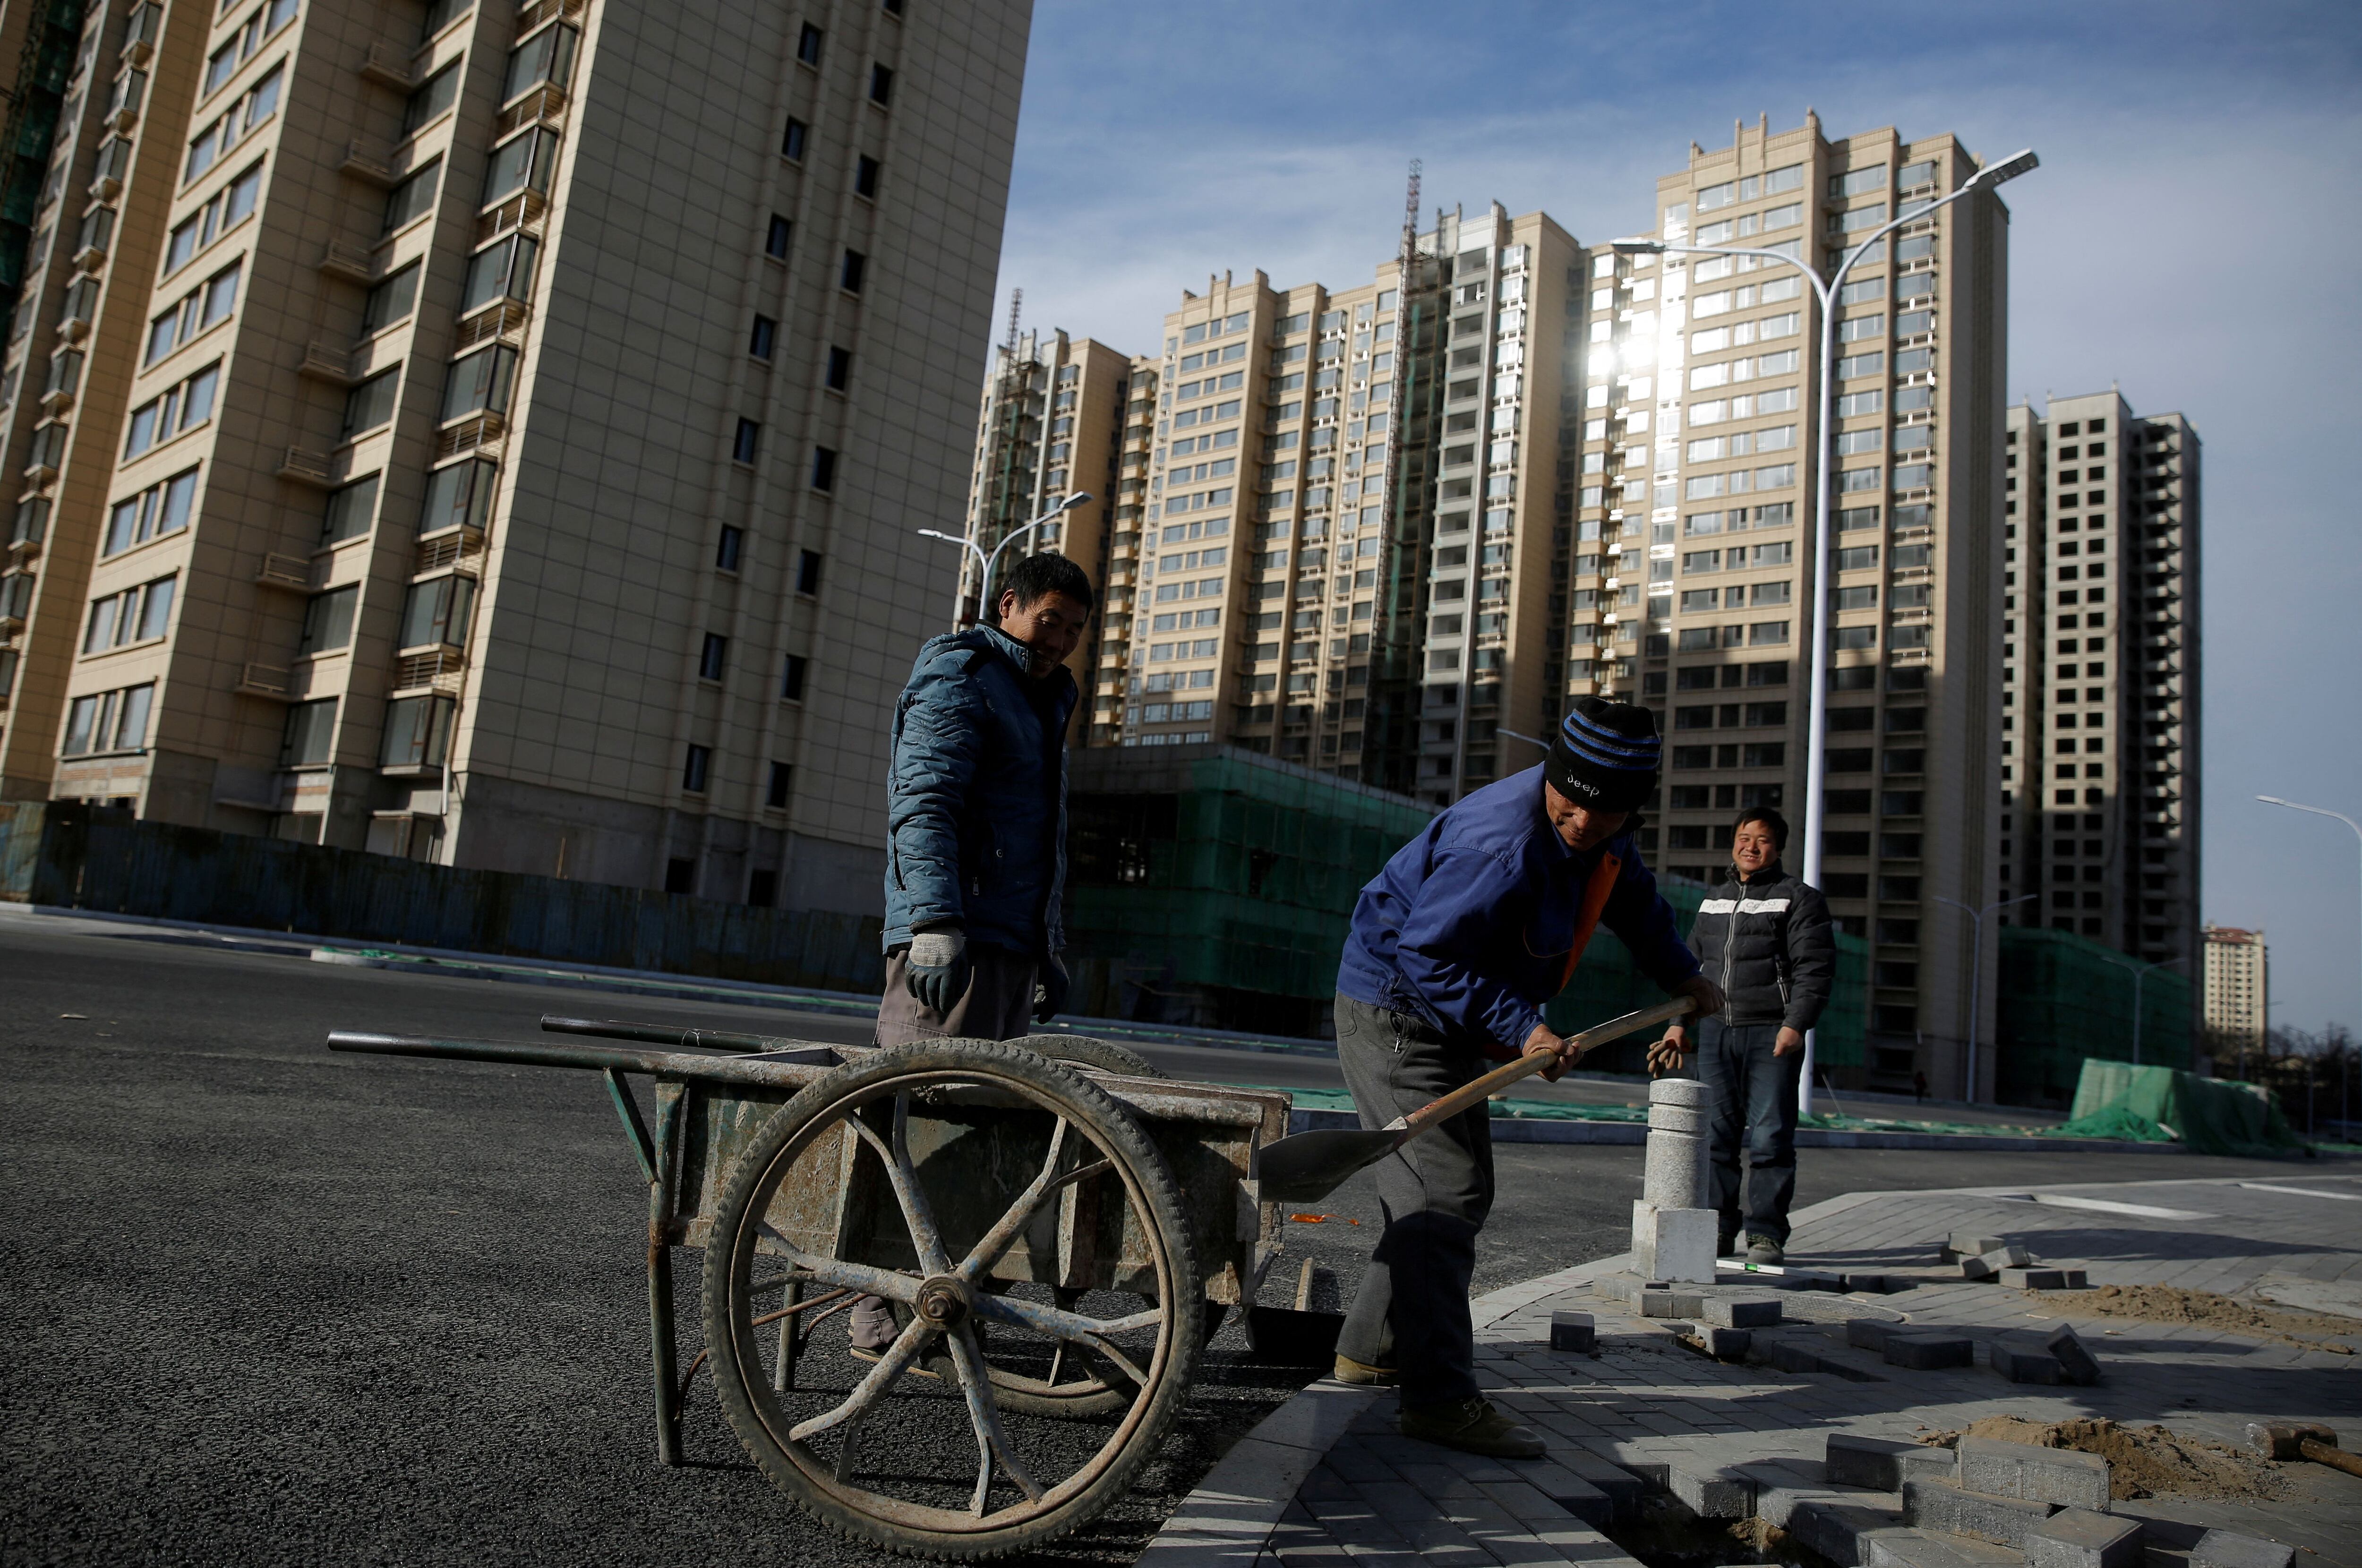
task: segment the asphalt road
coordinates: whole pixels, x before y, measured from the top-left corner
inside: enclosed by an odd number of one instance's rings
[[[0,917],[0,1563],[443,1561],[867,1564],[897,1561],[821,1530],[753,1472],[702,1386],[690,1396],[686,1468],[653,1464],[642,1262],[645,1189],[595,1078],[546,1070],[332,1055],[320,1043],[333,1027],[527,1038],[545,1010],[678,1022],[678,1009],[639,999],[348,968],[140,939],[139,929]],[[1511,1145],[1500,1149],[1501,1197],[1479,1261],[1481,1289],[1621,1249],[1641,1168],[1638,1148]],[[1253,1365],[1233,1329],[1219,1341],[1180,1430],[1120,1509],[1043,1561],[1127,1562],[1213,1457],[1309,1374]],[[2129,1179],[2286,1168],[2191,1157],[1808,1151],[1798,1201],[1859,1189]],[[1289,1228],[1290,1263],[1308,1254],[1334,1271],[1324,1297],[1351,1287],[1375,1227],[1365,1179]],[[1236,1055],[1175,1047],[1153,1052],[1169,1071],[1216,1077]],[[716,1006],[690,1021],[782,1032],[778,1012]],[[1253,1082],[1283,1081],[1270,1067],[1334,1077],[1317,1059],[1249,1055]],[[858,1040],[857,1025],[800,1019],[793,1033]],[[695,1341],[694,1267],[679,1293],[685,1340]]]

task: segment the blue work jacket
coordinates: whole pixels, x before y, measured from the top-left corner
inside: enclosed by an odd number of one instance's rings
[[[1562,988],[1573,967],[1585,889],[1603,855],[1613,853],[1621,864],[1598,920],[1627,944],[1646,977],[1668,991],[1700,971],[1629,831],[1580,854],[1568,848],[1548,821],[1543,803],[1543,768],[1538,766],[1473,792],[1440,814],[1361,890],[1341,964],[1337,989],[1349,999],[1416,1016],[1492,1055],[1514,1055],[1542,1020],[1541,1008]]]
[[[1061,911],[1065,859],[1065,729],[1078,699],[1075,681],[1063,667],[1038,680],[1028,673],[1030,650],[995,626],[933,637],[921,649],[892,724],[888,802],[889,860],[885,880],[885,948],[905,945],[921,924],[958,924],[972,943],[987,943],[1039,958],[1063,948]]]

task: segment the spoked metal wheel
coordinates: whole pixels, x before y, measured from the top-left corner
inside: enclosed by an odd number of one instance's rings
[[[763,1471],[823,1520],[893,1550],[974,1560],[1037,1545],[1089,1521],[1109,1506],[1171,1427],[1193,1376],[1203,1332],[1203,1290],[1176,1181],[1130,1111],[1082,1075],[1010,1044],[951,1041],[874,1052],[811,1084],[774,1116],[734,1165],[716,1211],[704,1269],[703,1323],[726,1419]],[[822,1320],[861,1295],[892,1303],[898,1328],[890,1347],[866,1362]]]

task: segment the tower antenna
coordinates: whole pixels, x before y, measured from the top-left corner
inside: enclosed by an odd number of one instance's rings
[[[1415,158],[1409,163],[1400,259],[1405,270],[1410,266],[1415,256],[1416,234],[1419,213],[1422,168],[1422,160]]]

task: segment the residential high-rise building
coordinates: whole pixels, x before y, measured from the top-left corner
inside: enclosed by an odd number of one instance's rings
[[[755,7],[701,0],[653,11],[594,0],[361,4],[349,0],[90,6],[32,235],[4,391],[6,469],[24,479],[0,623],[0,771],[7,795],[124,801],[147,817],[484,867],[790,905],[872,910],[881,861],[885,734],[910,656],[953,601],[958,562],[911,524],[960,517],[1028,31],[1027,6]]]
[[[994,351],[977,432],[977,458],[969,484],[966,535],[988,562],[998,550],[996,582],[1021,553],[1060,552],[1085,568],[1096,586],[1106,582],[1125,425],[1131,403],[1132,358],[1102,343],[1054,331],[1049,337],[1029,331]],[[958,595],[963,621],[977,614],[984,561],[963,550]],[[1075,659],[1076,668],[1090,668],[1108,621],[1095,616]],[[1077,490],[1093,498],[1021,536],[1011,537]],[[1076,712],[1077,736],[1087,723],[1087,702]]]
[[[2205,1034],[2213,1055],[2237,1061],[2252,1051],[2260,1061],[2267,1051],[2269,1005],[2268,952],[2263,931],[2207,925],[2202,928],[2202,1008]]]
[[[2186,977],[2200,966],[2200,440],[2180,414],[2137,416],[2114,391],[2009,409],[2004,580],[2003,841],[2001,897],[2034,896],[2009,918],[2092,936],[2147,963],[2175,963]]]
[[[1166,318],[1149,461],[1131,470],[1111,559],[1112,581],[1133,586],[1128,642],[1109,638],[1097,668],[1093,742],[1131,745],[1222,740],[1440,803],[1540,757],[1529,738],[1556,722],[1569,537],[1556,498],[1572,318],[1581,308],[1579,247],[1544,214],[1512,218],[1496,204],[1479,219],[1452,212],[1355,289],[1216,279]]]
[[[1972,911],[1992,900],[1998,861],[2003,385],[2007,299],[2007,213],[1996,199],[1979,196],[1907,224],[1853,268],[1841,290],[1835,389],[1833,559],[1812,559],[1813,463],[1823,402],[1816,301],[1792,267],[1756,257],[1595,257],[1576,519],[1583,544],[1609,551],[1605,575],[1573,580],[1618,607],[1612,635],[1599,617],[1618,689],[1658,710],[1668,741],[1657,858],[1674,873],[1718,875],[1736,807],[1765,803],[1803,821],[1812,606],[1827,599],[1831,615],[1824,888],[1838,926],[1871,943],[1869,1081],[1902,1087],[1919,1071],[1943,1094],[1990,1093],[1990,1053],[1975,1087],[1966,1084],[1967,1040],[1990,986],[1996,944],[1983,944],[1984,973],[1971,978]],[[1879,130],[1832,139],[1811,115],[1794,131],[1739,126],[1728,149],[1692,151],[1687,168],[1659,180],[1657,237],[1674,244],[1765,248],[1831,273],[1863,234],[1959,188],[1978,164],[1955,138]]]

